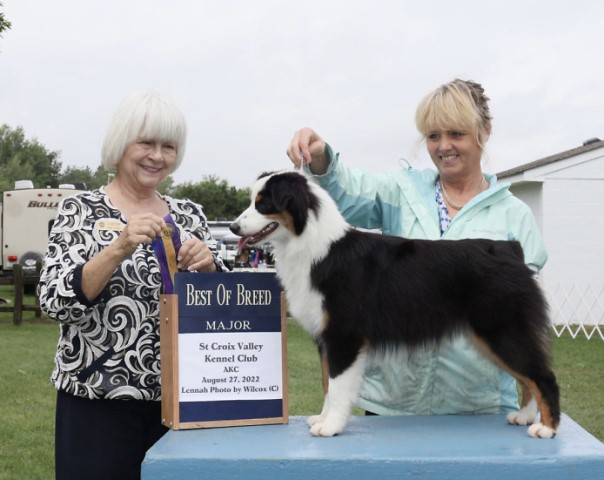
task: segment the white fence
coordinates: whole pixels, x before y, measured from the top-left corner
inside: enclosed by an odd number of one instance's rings
[[[599,336],[604,341],[604,283],[599,284],[591,283],[565,283],[549,284],[542,282],[549,304],[552,327],[558,338],[566,331],[574,338],[582,334],[588,339]]]

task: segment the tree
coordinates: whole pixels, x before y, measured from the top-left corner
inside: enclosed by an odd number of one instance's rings
[[[11,28],[11,22],[5,19],[4,14],[3,12],[0,12],[0,38],[2,38],[2,32]],[[0,7],[3,6],[0,2]]]
[[[94,171],[88,166],[83,167],[67,166],[63,172],[59,151],[49,151],[35,139],[26,139],[22,126],[12,130],[8,125],[1,125],[0,130],[0,192],[13,189],[16,180],[32,180],[35,187],[42,188],[47,186],[56,187],[60,184],[70,183],[75,184],[85,184],[87,189],[92,190],[109,183],[112,175],[100,165]],[[204,176],[201,182],[179,184],[175,186],[173,178],[169,175],[166,180],[159,185],[158,192],[178,198],[187,198],[203,206],[204,212],[209,220],[220,219],[234,219],[249,205],[250,188],[240,189],[228,185],[227,181],[214,176]]]
[[[100,165],[94,173],[89,166],[83,167],[67,166],[61,175],[61,183],[72,184],[84,184],[86,188],[92,190],[108,183],[108,175]]]
[[[0,166],[0,191],[11,190],[14,188],[15,182],[17,180],[25,180],[33,178],[33,170],[31,166],[27,164],[23,165],[17,157],[14,157],[9,160],[7,164]]]
[[[50,186],[54,187],[58,186],[62,165],[59,160],[60,152],[47,150],[45,146],[38,142],[35,138],[30,140],[25,138],[25,134],[21,126],[13,130],[7,125],[1,125],[0,130],[0,187],[2,191],[13,188],[15,180],[31,179],[36,187]]]
[[[188,182],[177,186],[171,190],[170,194],[177,198],[187,198],[202,205],[205,214],[208,220],[212,220],[221,218],[234,219],[248,206],[250,193],[249,188],[243,189],[238,189],[235,187],[229,186],[226,180],[222,180],[215,176],[212,175],[208,176],[204,176],[202,181],[197,183]]]

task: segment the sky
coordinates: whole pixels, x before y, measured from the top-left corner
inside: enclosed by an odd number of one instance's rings
[[[13,26],[0,37],[0,124],[23,128],[28,139],[35,138],[49,150],[60,151],[62,165],[97,168],[106,127],[119,103],[132,92],[148,89],[164,92],[181,108],[188,122],[188,139],[184,161],[173,177],[176,183],[201,181],[205,175],[214,175],[239,188],[250,186],[260,172],[292,167],[284,152],[295,131],[304,126],[312,127],[336,150],[346,164],[379,172],[397,169],[405,162],[421,169],[432,166],[413,121],[418,102],[433,89],[457,77],[482,83],[490,102],[494,130],[485,152],[484,171],[494,173],[574,148],[592,137],[604,138],[604,67],[602,62],[604,3],[591,0],[459,0],[455,1],[353,0],[1,0],[3,13]]]

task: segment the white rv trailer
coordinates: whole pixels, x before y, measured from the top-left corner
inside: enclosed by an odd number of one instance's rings
[[[0,275],[11,275],[14,264],[22,264],[26,276],[35,272],[36,262],[43,258],[48,244],[48,236],[56,215],[59,202],[66,197],[84,190],[76,189],[74,185],[61,185],[57,188],[33,188],[32,182],[28,180],[23,180],[15,183],[15,189],[3,192],[2,204],[0,208],[1,219],[0,224],[1,254]]]

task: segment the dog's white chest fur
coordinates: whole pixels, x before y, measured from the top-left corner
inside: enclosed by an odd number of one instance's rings
[[[323,301],[323,296],[310,285],[310,265],[306,264],[302,265],[298,262],[291,262],[283,261],[277,265],[278,275],[287,293],[288,307],[290,313],[313,337],[320,333],[322,327],[323,311],[322,307]]]

